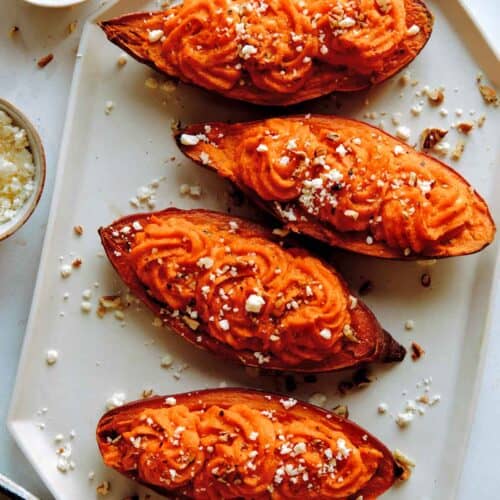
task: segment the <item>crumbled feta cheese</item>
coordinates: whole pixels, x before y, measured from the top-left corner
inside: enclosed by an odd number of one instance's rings
[[[413,36],[417,35],[420,31],[420,27],[414,24],[409,28],[408,27],[407,33],[409,36]]]
[[[177,404],[176,398],[174,397],[168,397],[165,399],[165,403],[170,406],[173,406]]]
[[[109,411],[110,410],[117,407],[123,406],[125,402],[126,398],[126,397],[125,393],[117,392],[113,393],[111,397],[106,401],[106,407]]]
[[[320,51],[321,55],[325,55],[328,54],[329,50],[327,46],[326,45],[322,45],[320,48]]]
[[[240,52],[240,56],[244,59],[248,59],[252,56],[250,55],[255,55],[258,51],[256,47],[252,45],[248,44],[246,44],[241,48]]]
[[[414,414],[412,412],[406,411],[404,412],[399,413],[396,417],[396,422],[399,427],[404,428],[408,426],[414,418]]]
[[[404,153],[405,151],[405,149],[400,145],[396,145],[393,150],[394,155],[397,156],[398,156]]]
[[[251,294],[246,300],[245,306],[245,310],[248,312],[259,314],[262,308],[265,304],[265,302],[264,298],[259,295],[255,294]]]
[[[256,441],[259,436],[259,434],[258,432],[253,431],[251,432],[250,433],[248,437],[250,441]]]
[[[197,185],[191,185],[189,188],[189,193],[191,197],[197,198],[201,196],[201,186]]]
[[[349,217],[355,220],[357,220],[359,216],[359,214],[357,211],[349,209],[348,209],[344,211],[344,215],[347,217]]]
[[[228,331],[230,329],[230,325],[228,320],[227,319],[223,319],[218,322],[219,323],[219,327],[224,331]]]
[[[410,320],[405,321],[405,322],[404,326],[406,330],[413,330],[414,328],[414,321],[410,319]]]
[[[411,107],[411,113],[415,116],[419,116],[421,113],[423,109],[423,107],[419,104],[415,104],[415,105]]]
[[[337,460],[341,460],[349,457],[350,454],[352,450],[351,449],[347,447],[346,442],[344,439],[340,438],[338,439],[337,440],[337,453],[336,458]]]
[[[180,141],[182,145],[190,146],[194,146],[198,144],[201,140],[195,135],[185,134],[181,134]]]
[[[349,309],[351,310],[357,307],[358,303],[358,301],[357,297],[350,295],[349,298],[350,303],[349,305]]]
[[[89,313],[91,311],[92,307],[91,301],[83,300],[80,305],[81,311],[85,313]]]
[[[58,358],[58,351],[53,349],[51,349],[47,351],[46,356],[46,361],[48,365],[53,365],[57,362]]]
[[[106,115],[110,115],[115,106],[113,101],[111,100],[109,100],[105,102],[105,113]]]
[[[150,30],[148,33],[148,40],[150,43],[154,43],[160,40],[164,35],[164,31],[160,29],[155,29],[157,30]]]
[[[268,149],[267,145],[261,143],[261,144],[258,145],[256,149],[257,152],[267,152],[268,150]]]
[[[307,446],[305,442],[300,442],[294,445],[293,452],[297,455],[299,455],[305,453],[307,450]]]
[[[398,112],[392,114],[391,120],[393,124],[393,125],[397,126],[400,125],[401,117],[402,117],[402,113]]]
[[[396,130],[396,135],[400,138],[406,141],[407,140],[409,139],[411,135],[411,131],[408,127],[404,126],[399,126]]]
[[[387,413],[388,409],[388,405],[386,403],[382,402],[378,405],[377,410],[379,414],[383,414]]]
[[[197,261],[197,263],[198,267],[206,269],[210,269],[213,266],[214,262],[212,258],[206,256],[201,258]]]
[[[14,125],[10,116],[0,109],[0,224],[12,219],[29,198],[34,190],[35,167],[33,163],[32,155],[29,149],[29,143],[26,131]]]
[[[346,156],[348,152],[344,145],[343,144],[339,144],[341,145],[337,146],[336,151],[341,157],[345,157]]]
[[[199,156],[199,158],[202,164],[205,165],[209,165],[210,163],[210,157],[207,152],[202,151]]]
[[[338,22],[338,26],[343,29],[353,27],[356,23],[355,19],[352,18],[348,16],[346,16]]]
[[[171,355],[167,354],[163,356],[161,360],[161,367],[166,368],[170,367],[172,365],[173,361],[173,359]]]
[[[262,353],[260,352],[254,352],[254,356],[257,360],[260,365],[267,363],[270,361],[270,356],[266,356]]]
[[[297,400],[292,398],[287,398],[289,399],[280,399],[280,402],[283,407],[288,410],[297,404]]]
[[[68,264],[65,264],[60,266],[60,273],[61,277],[66,278],[67,278],[71,275],[72,271],[72,266]]]
[[[331,331],[331,330],[327,328],[323,328],[319,333],[319,334],[323,339],[330,340],[332,336]]]

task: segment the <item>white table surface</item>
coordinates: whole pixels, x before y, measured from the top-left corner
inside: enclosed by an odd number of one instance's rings
[[[12,237],[0,244],[0,418],[2,425],[0,432],[0,473],[4,473],[44,500],[51,496],[20,452],[7,431],[5,421],[29,312],[53,187],[59,146],[63,127],[69,88],[81,26],[88,15],[105,2],[101,0],[90,0],[72,8],[52,9],[36,7],[19,0],[0,0],[0,96],[15,104],[28,115],[37,127],[45,146],[47,159],[47,179],[44,193],[37,210],[25,226]],[[500,335],[490,337],[483,382],[478,402],[460,493],[459,500],[498,500],[500,441],[498,425],[500,421]],[[473,12],[489,40],[500,54],[500,2],[496,0],[462,0]],[[45,69],[39,69],[36,64],[37,59],[51,52],[55,55],[54,59]],[[77,30],[68,35],[67,27],[72,21],[78,21]],[[10,28],[15,25],[21,29],[13,38],[9,37]],[[500,310],[494,311],[493,324],[500,325]]]

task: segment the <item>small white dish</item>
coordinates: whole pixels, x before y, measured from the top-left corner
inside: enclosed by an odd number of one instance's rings
[[[46,174],[46,165],[44,149],[40,138],[35,128],[25,115],[9,102],[0,98],[0,109],[6,113],[12,118],[14,125],[18,126],[26,130],[35,168],[35,187],[30,197],[11,220],[0,224],[0,241],[5,239],[17,231],[30,217],[39,202],[44,186]]]
[[[36,6],[54,8],[67,7],[82,3],[87,0],[23,0],[26,2]]]

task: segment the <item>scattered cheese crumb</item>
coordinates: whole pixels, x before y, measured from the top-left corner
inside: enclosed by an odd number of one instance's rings
[[[226,319],[222,319],[224,320],[220,320],[219,323],[220,328],[224,331],[228,331],[230,329],[230,325],[228,320]]]
[[[46,361],[48,365],[53,365],[57,362],[58,358],[58,351],[53,349],[51,349],[47,351],[46,356]]]
[[[396,130],[396,135],[400,138],[406,141],[407,140],[409,139],[411,135],[411,131],[408,127],[404,126],[398,126],[398,127]]]
[[[111,100],[109,100],[105,102],[105,113],[106,115],[110,115],[115,106],[114,102]]]
[[[398,413],[396,417],[396,422],[399,427],[404,428],[408,426],[412,421],[414,417],[413,413],[409,411],[405,411],[405,412]]]
[[[91,302],[87,300],[83,300],[81,303],[80,307],[82,312],[87,313],[91,312],[92,306]]]
[[[106,401],[106,408],[109,410],[119,407],[124,405],[126,398],[126,397],[125,393],[119,392],[115,392],[117,393],[113,393],[111,397]]]
[[[60,266],[60,273],[61,277],[66,278],[67,278],[71,275],[72,271],[72,266],[68,264],[65,264]]]
[[[319,333],[319,335],[323,338],[327,340],[330,340],[332,336],[331,331],[331,330],[327,328],[323,328]]]
[[[408,27],[407,34],[410,36],[416,36],[420,31],[420,27],[414,24],[409,28]]]
[[[171,366],[173,362],[173,359],[171,355],[167,354],[163,356],[161,360],[161,365],[162,367],[167,368]]]
[[[415,325],[413,320],[406,320],[404,326],[406,330],[413,330]]]
[[[388,405],[386,403],[382,402],[378,405],[377,410],[379,414],[383,414],[387,413],[388,409]]]
[[[245,310],[248,312],[259,314],[262,308],[265,304],[265,302],[264,298],[259,295],[255,294],[251,294],[247,299],[245,305]]]
[[[155,29],[157,30],[150,30],[148,34],[148,39],[150,43],[154,43],[160,40],[164,35],[164,31],[160,29]]]

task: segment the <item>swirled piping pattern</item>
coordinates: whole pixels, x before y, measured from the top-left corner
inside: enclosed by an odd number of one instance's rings
[[[352,73],[369,76],[382,70],[384,62],[394,54],[407,34],[405,0],[317,0],[310,2],[299,0],[185,0],[182,4],[168,8],[162,18],[145,19],[144,32],[145,43],[161,43],[161,60],[156,63],[169,74],[216,91],[227,91],[239,86],[251,85],[266,92],[281,94],[293,94],[304,86],[315,68],[347,67]],[[150,42],[147,34],[154,30],[161,30],[164,34],[163,38]]]
[[[383,457],[382,453],[367,443],[355,445],[335,421],[325,424],[304,416],[290,416],[284,409],[279,416],[276,411],[262,410],[241,403],[225,408],[215,405],[199,410],[189,410],[187,406],[180,404],[167,408],[144,409],[125,418],[116,417],[114,422],[108,426],[113,428],[113,435],[100,447],[105,463],[125,473],[130,473],[151,485],[187,493],[190,498],[215,500],[225,498],[266,499],[280,500],[300,498],[325,499],[345,499],[363,489],[375,474]]]
[[[307,119],[296,121],[281,119],[272,119],[246,127],[234,150],[232,162],[237,166],[231,174],[238,184],[250,189],[265,201],[277,202],[277,207],[283,217],[291,222],[311,217],[340,232],[356,232],[366,235],[368,241],[380,241],[392,248],[419,253],[458,235],[467,228],[467,222],[473,219],[474,205],[471,201],[474,194],[466,183],[456,181],[451,172],[440,165],[417,154],[409,147],[370,127],[346,122],[336,129],[309,125]]]
[[[298,249],[285,250],[275,243],[260,236],[240,236],[237,221],[192,221],[176,216],[165,217],[153,216],[147,225],[135,234],[129,256],[130,264],[139,279],[154,299],[163,304],[170,314],[183,317],[188,325],[196,330],[201,323],[209,336],[234,349],[252,351],[261,365],[272,356],[290,365],[295,365],[305,361],[321,361],[341,350],[344,327],[350,324],[349,296],[339,278],[319,260]]]

